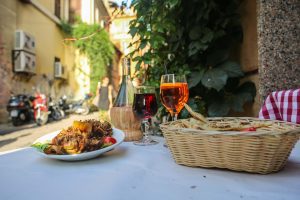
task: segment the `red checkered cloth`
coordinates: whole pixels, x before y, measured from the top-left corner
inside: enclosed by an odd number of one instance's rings
[[[259,118],[264,119],[274,119],[278,120],[291,122],[295,123],[300,124],[300,89],[297,89],[293,90],[288,90],[284,91],[272,92],[266,99],[259,113]]]

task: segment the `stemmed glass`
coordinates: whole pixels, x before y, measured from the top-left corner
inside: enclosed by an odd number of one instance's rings
[[[178,115],[184,106],[185,103],[187,103],[189,95],[188,85],[187,84],[186,79],[184,75],[166,74],[167,75],[162,75],[161,79],[160,92],[160,96],[162,103],[170,113],[172,117],[172,121],[178,120],[177,119]]]
[[[158,107],[156,99],[155,90],[155,88],[150,86],[140,86],[136,88],[136,91],[134,95],[133,109],[134,115],[140,119],[141,119],[141,129],[143,133],[143,138],[139,141],[134,142],[135,145],[139,145],[143,146],[157,144],[158,142],[152,139],[149,134],[149,130],[151,125],[151,117],[155,115],[157,111]]]

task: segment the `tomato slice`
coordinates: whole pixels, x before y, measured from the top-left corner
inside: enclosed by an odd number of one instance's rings
[[[111,137],[107,136],[109,137],[105,137],[104,140],[104,144],[111,144],[111,145],[116,143],[117,142],[115,138]]]
[[[247,128],[241,130],[243,131],[256,131],[256,128],[254,127],[251,127]]]

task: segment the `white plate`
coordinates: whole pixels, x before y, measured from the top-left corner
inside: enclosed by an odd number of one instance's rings
[[[70,161],[74,161],[85,160],[93,158],[98,156],[106,152],[111,150],[117,146],[121,143],[122,143],[125,137],[124,133],[121,130],[113,128],[113,136],[117,141],[116,143],[112,145],[105,148],[89,152],[82,153],[78,154],[64,155],[58,155],[46,154],[37,150],[36,147],[37,152],[46,157],[49,158],[61,160]],[[34,142],[34,144],[38,142],[43,143],[50,140],[50,141],[61,131],[57,131],[43,136],[38,139]]]

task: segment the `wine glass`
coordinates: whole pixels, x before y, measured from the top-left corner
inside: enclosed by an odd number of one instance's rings
[[[188,85],[187,84],[186,79],[184,75],[166,74],[167,75],[162,75],[161,79],[160,92],[160,96],[162,104],[163,104],[171,115],[172,117],[172,121],[178,120],[177,119],[178,115],[184,106],[185,103],[187,103],[189,95]]]
[[[139,145],[143,146],[157,144],[158,142],[152,139],[149,134],[149,130],[151,125],[151,117],[155,115],[157,111],[158,107],[156,99],[155,90],[155,88],[150,86],[140,86],[136,88],[136,91],[134,95],[133,109],[134,115],[140,119],[141,119],[141,129],[143,133],[143,138],[139,141],[134,142],[135,145]]]

